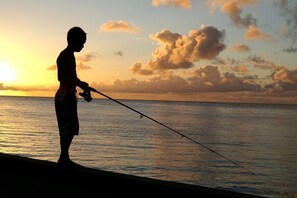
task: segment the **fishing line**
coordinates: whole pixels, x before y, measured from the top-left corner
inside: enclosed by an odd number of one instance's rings
[[[230,162],[239,167],[245,170],[250,173],[255,175],[256,174],[238,163],[210,148],[201,143],[186,135],[185,135],[178,131],[148,116],[126,105],[119,101],[114,99],[103,93],[98,91],[95,89],[91,87],[89,87],[89,90],[93,92],[97,93],[119,104],[139,114],[141,119],[142,118],[145,117],[154,122],[174,132],[179,135],[183,138],[185,138],[191,141],[196,144],[197,144],[210,151],[216,154]],[[84,93],[80,94],[80,95],[84,96],[85,95]],[[90,101],[88,100],[87,100],[88,102]]]

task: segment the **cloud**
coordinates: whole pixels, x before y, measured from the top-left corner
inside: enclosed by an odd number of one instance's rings
[[[166,96],[166,99],[172,98],[177,99],[205,100],[208,101],[212,100],[217,101],[234,101],[257,102],[272,102],[297,103],[297,70],[289,69],[283,66],[277,68],[270,77],[271,79],[270,83],[268,84],[259,83],[258,75],[243,75],[239,76],[232,72],[221,72],[217,66],[207,65],[208,66],[201,67],[195,70],[190,77],[183,77],[179,75],[168,74],[162,75],[145,80],[138,80],[134,78],[126,80],[116,80],[111,84],[97,83],[93,82],[92,86],[104,92],[118,93],[122,96],[126,94],[132,94],[139,97],[144,94],[146,99],[150,97],[154,99]]]
[[[91,52],[89,51],[81,55],[79,55],[76,59],[77,65],[77,69],[80,70],[87,70],[93,68],[87,64],[89,64],[89,62],[90,62],[96,58],[97,54],[96,52]]]
[[[51,91],[55,91],[56,89],[56,87],[50,87],[42,85],[27,86],[19,85],[5,85],[2,83],[0,83],[0,90],[13,91],[20,91],[29,92],[40,91],[44,92]]]
[[[258,81],[258,76],[248,75],[238,75],[232,72],[224,72],[220,71],[218,66],[206,65],[206,66],[195,69],[190,76],[186,77],[179,75],[175,75],[171,73],[157,76],[146,80],[138,80],[134,78],[123,80],[117,79],[111,84],[97,83],[95,82],[91,83],[91,86],[103,92],[117,93],[122,97],[125,95],[134,94],[135,97],[141,97],[144,93],[146,100],[148,95],[153,99],[181,99],[199,100],[212,101],[234,101],[257,102],[261,101],[284,102],[297,103],[297,69],[289,69],[284,66],[277,66],[270,77],[272,81],[268,84],[260,84]],[[23,91],[29,92],[40,91],[55,91],[57,87],[35,86],[28,86],[30,87],[16,85],[12,86],[7,86],[0,83],[0,90]]]
[[[273,80],[273,82],[269,84],[265,85],[265,90],[266,88],[267,92],[273,93],[277,93],[279,94],[292,96],[296,98],[297,96],[296,89],[297,91],[297,69],[289,69],[283,66],[278,66],[271,76]]]
[[[161,6],[171,6],[178,7],[182,8],[187,9],[192,7],[191,1],[189,0],[152,0],[152,5],[156,7]]]
[[[216,8],[214,7],[220,6],[220,10],[223,12],[228,14],[233,24],[235,24],[235,25],[247,28],[248,27],[251,25],[255,25],[256,23],[256,19],[250,14],[248,14],[244,17],[241,16],[242,12],[242,7],[248,5],[254,5],[258,4],[258,0],[233,0],[229,1],[223,0],[208,0],[208,4],[209,4],[211,8]]]
[[[266,69],[275,70],[276,66],[273,62],[265,60],[261,57],[257,55],[253,55],[255,56],[250,56],[246,59],[250,61],[255,68],[264,69]]]
[[[56,71],[57,69],[57,65],[55,64],[53,65],[52,65],[46,68],[46,70],[51,71]]]
[[[118,56],[123,56],[123,53],[120,49],[119,51],[115,51],[114,54]]]
[[[273,74],[273,79],[277,81],[281,84],[290,84],[295,86],[296,88],[297,82],[297,69],[292,69],[290,70],[283,66],[279,66]]]
[[[245,34],[245,38],[249,40],[272,40],[271,36],[263,32],[262,31],[257,25],[257,20],[250,14],[246,14],[245,18],[242,15],[242,9],[244,6],[253,5],[258,5],[259,0],[232,0],[228,1],[224,0],[208,0],[208,3],[212,10],[218,6],[220,7],[221,12],[226,13],[227,13],[230,19],[233,24],[239,27],[245,28],[247,30]]]
[[[237,65],[232,68],[232,71],[239,73],[247,73],[248,71],[248,69],[246,65],[242,64],[238,65]]]
[[[153,55],[151,59],[146,66],[142,64],[137,66],[138,70],[142,70],[143,65],[148,70],[163,72],[167,70],[186,69],[193,67],[194,62],[198,61],[202,59],[210,60],[216,57],[219,53],[225,49],[225,44],[223,43],[225,35],[225,31],[220,31],[214,27],[208,26],[203,26],[198,29],[191,30],[188,35],[182,35],[178,33],[173,33],[166,29],[156,33],[157,34],[150,35],[150,39],[154,40],[158,42],[159,46],[153,53]]]
[[[196,70],[196,75],[193,77],[189,78],[191,84],[194,90],[199,92],[200,91],[223,92],[228,91],[226,92],[243,91],[257,91],[261,89],[260,85],[256,83],[255,78],[257,77],[251,76],[247,76],[239,77],[232,73],[227,72],[223,74],[219,73],[218,67],[210,66],[205,66],[207,67],[200,68]]]
[[[253,55],[246,58],[247,62],[239,61],[232,59],[228,58],[226,59],[216,58],[212,63],[222,70],[226,69],[231,72],[222,73],[222,71],[219,76],[217,71],[213,68],[208,68],[206,71],[206,67],[201,70],[202,75],[198,75],[200,81],[202,80],[201,76],[208,76],[211,80],[215,79],[215,81],[220,83],[215,83],[209,80],[208,79],[209,84],[214,84],[220,85],[213,87],[216,91],[220,91],[219,87],[223,91],[249,91],[262,92],[263,96],[271,94],[275,94],[279,97],[287,95],[288,96],[296,97],[295,100],[297,100],[297,69],[289,69],[284,66],[279,66],[275,65],[272,61],[266,60],[262,57],[258,55]],[[260,77],[253,75],[248,74],[248,69],[247,65],[250,65],[256,68],[264,70],[270,70],[270,74]],[[235,75],[239,74],[240,76]]]
[[[97,53],[95,52],[87,51],[87,52],[81,55],[80,55],[76,58],[76,62],[77,70],[87,70],[92,68],[93,67],[86,65],[97,57]],[[56,71],[57,69],[57,65],[55,64],[53,65],[52,65],[46,68],[46,70],[51,71]]]
[[[97,53],[95,52],[88,51],[82,54],[77,57],[77,60],[81,62],[85,62],[84,63],[92,61],[95,57],[96,58]]]
[[[114,92],[125,93],[153,93],[153,94],[157,93],[161,94],[166,93],[179,93],[186,92],[188,88],[188,84],[186,80],[179,76],[173,75],[167,75],[169,76],[164,76],[154,77],[148,80],[143,80],[143,81],[133,78],[126,80],[115,80],[112,85],[99,84],[93,83],[92,86],[94,86],[104,91]]]
[[[261,89],[261,85],[260,85],[255,81],[257,77],[258,76],[247,76],[239,77],[237,76],[233,73],[225,73],[223,78],[220,84],[221,84],[222,90],[220,91],[260,91]]]
[[[227,72],[223,74],[219,71],[218,67],[208,65],[195,70],[191,77],[185,78],[179,75],[167,74],[169,75],[162,75],[145,80],[138,80],[134,78],[126,80],[116,80],[112,85],[98,84],[91,84],[104,91],[116,92],[135,93],[163,93],[161,94],[170,93],[190,93],[192,94],[204,92],[221,92],[252,91],[257,91],[261,89],[261,86],[255,82],[256,76],[243,76],[241,77],[237,76],[233,73],[229,73]]]
[[[297,48],[291,46],[290,48],[283,49],[284,52],[291,53],[297,53]]]
[[[229,48],[233,51],[242,52],[246,52],[250,51],[250,49],[247,45],[243,44],[236,44],[232,46]]]
[[[139,63],[135,63],[132,67],[131,69],[130,69],[133,74],[144,75],[152,75],[153,73],[153,71],[152,70],[144,69],[143,70],[143,66],[142,63],[138,62]]]
[[[280,0],[278,4],[282,12],[282,15],[287,18],[281,29],[282,34],[287,38],[291,39],[294,43],[297,41],[297,2],[295,1],[281,0]]]
[[[194,72],[194,76],[189,78],[189,81],[194,90],[197,91],[201,90],[202,91],[214,91],[215,89],[214,87],[222,80],[218,67],[210,66],[206,66],[198,69]]]
[[[262,32],[260,28],[254,25],[250,25],[245,33],[245,38],[249,40],[262,40],[271,41],[272,39],[273,38],[269,35],[263,32]]]
[[[100,26],[100,30],[107,32],[117,32],[115,31],[122,32],[137,33],[139,32],[139,28],[138,27],[123,20],[116,21],[110,20]]]
[[[222,69],[231,71],[236,73],[243,74],[247,73],[248,71],[248,67],[243,61],[232,59],[234,58],[229,58],[223,59],[218,57],[212,61],[212,64],[219,66]]]

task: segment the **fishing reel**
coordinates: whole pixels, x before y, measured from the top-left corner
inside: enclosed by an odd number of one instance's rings
[[[91,91],[89,90],[84,90],[83,92],[79,93],[80,96],[84,98],[84,100],[87,100],[85,101],[90,102],[92,100]]]

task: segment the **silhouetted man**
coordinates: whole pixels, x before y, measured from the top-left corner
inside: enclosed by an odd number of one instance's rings
[[[84,46],[86,39],[86,33],[79,27],[73,27],[68,31],[67,36],[67,40],[68,44],[66,48],[60,53],[57,59],[58,75],[58,79],[60,83],[59,89],[57,91],[55,97],[55,107],[59,130],[60,140],[60,145],[61,151],[60,156],[57,162],[59,166],[79,166],[71,160],[69,156],[69,149],[73,139],[75,135],[79,135],[79,124],[77,112],[77,105],[76,88],[77,86],[84,90],[88,90],[88,83],[82,81],[77,77],[76,68],[76,63],[75,59],[74,52],[80,52]]]

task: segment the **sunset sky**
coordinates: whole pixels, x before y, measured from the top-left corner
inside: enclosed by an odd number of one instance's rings
[[[0,95],[47,96],[53,96],[59,84],[57,80],[56,58],[67,45],[66,38],[67,31],[74,26],[79,26],[87,32],[87,41],[83,50],[75,54],[77,63],[77,72],[80,79],[87,82],[95,88],[115,98],[202,101],[254,102],[269,103],[290,103],[297,104],[297,0],[86,0],[82,1],[74,0],[12,0],[6,1],[0,0]]]

